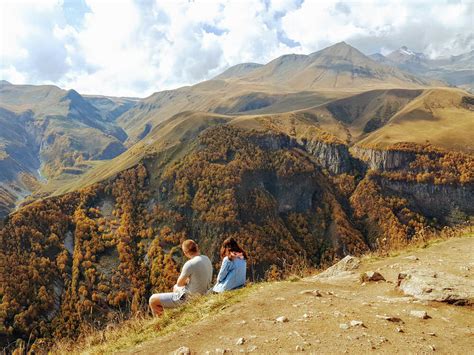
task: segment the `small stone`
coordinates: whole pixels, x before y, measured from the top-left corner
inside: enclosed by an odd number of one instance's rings
[[[244,325],[248,323],[244,320],[241,321],[237,324],[239,324]]]
[[[281,297],[276,297],[275,300],[278,301],[285,301],[285,298]]]
[[[436,335],[436,333],[432,332],[428,332],[430,333],[426,333],[429,335],[435,337]]]
[[[174,351],[173,354],[176,355],[190,355],[191,353],[190,349],[189,348],[185,346],[181,346],[181,347]]]
[[[427,314],[427,312],[426,311],[418,310],[414,310],[410,311],[410,316],[417,318],[424,319],[432,318]]]
[[[253,352],[257,350],[257,346],[255,345],[251,345],[253,346],[249,346],[247,349],[248,352]]]
[[[414,261],[418,261],[419,259],[417,256],[411,255],[406,257],[403,259]]]
[[[375,271],[367,271],[361,275],[361,281],[364,282],[368,282],[385,281],[385,279],[379,272]]]
[[[392,322],[401,322],[402,320],[400,318],[392,316],[382,315],[376,315],[376,317],[382,319]]]
[[[396,331],[400,333],[404,333],[404,330],[402,328],[398,327],[397,326]]]
[[[364,323],[362,321],[356,320],[351,320],[350,322],[350,326],[353,327],[360,326],[365,327]]]
[[[436,351],[436,347],[434,345],[430,345],[428,346],[431,351]]]
[[[303,313],[303,318],[307,319],[312,317],[310,316],[312,315],[307,314],[306,312],[304,315]]]
[[[312,295],[316,297],[322,297],[322,295],[319,290],[315,289],[313,290],[304,290],[299,293],[302,295]]]
[[[215,350],[215,354],[217,355],[221,355],[225,354],[229,352],[227,349],[216,348]]]
[[[243,345],[245,343],[245,339],[242,337],[240,338],[238,338],[236,342],[236,345]]]
[[[304,351],[304,347],[300,345],[297,345],[295,349],[297,351]]]
[[[289,322],[289,319],[285,316],[281,316],[277,318],[276,317],[276,322],[282,323]]]
[[[349,325],[345,323],[341,323],[340,325],[339,323],[339,328],[345,330],[349,329]]]

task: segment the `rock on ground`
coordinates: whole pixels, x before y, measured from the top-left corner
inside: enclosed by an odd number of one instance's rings
[[[330,267],[321,273],[309,279],[316,280],[322,280],[331,278],[344,278],[349,277],[354,275],[354,271],[359,267],[360,263],[360,259],[352,256],[348,255],[334,265]]]
[[[190,355],[191,353],[190,349],[189,348],[185,346],[181,346],[181,347],[174,351],[173,354],[176,355]]]
[[[381,281],[385,281],[385,279],[379,272],[373,271],[367,271],[361,275],[361,281],[364,282],[370,282]]]
[[[420,310],[413,310],[411,311],[410,312],[410,316],[422,319],[426,319],[431,318],[427,313],[426,311]]]
[[[434,301],[445,302],[464,305],[474,304],[474,281],[444,272],[436,272],[424,269],[417,270],[413,269],[399,274],[397,285],[405,294],[413,296],[418,299],[428,301]]]

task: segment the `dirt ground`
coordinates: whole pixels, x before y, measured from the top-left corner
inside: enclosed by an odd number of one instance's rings
[[[388,281],[363,284],[353,278],[331,283],[305,280],[264,284],[239,302],[224,309],[219,314],[211,316],[181,330],[130,349],[129,353],[171,353],[182,346],[189,347],[192,353],[215,354],[218,348],[230,353],[250,352],[255,353],[291,353],[302,352],[324,354],[347,353],[355,354],[366,353],[386,353],[419,354],[436,352],[446,354],[474,354],[474,308],[470,306],[458,306],[442,303],[418,301],[413,298],[405,296],[395,289],[397,274],[406,269],[420,266],[474,279],[474,237],[446,241],[423,249],[376,261],[364,261],[357,273],[369,270],[379,271]],[[426,311],[431,318],[421,319],[409,315],[412,310]],[[309,293],[300,293],[306,290],[319,290],[321,298]],[[399,317],[400,321],[390,321],[377,316]],[[287,316],[288,322],[276,322],[276,317]],[[362,321],[363,325],[350,325],[350,321]],[[237,345],[239,338],[244,338],[243,344]],[[416,256],[420,260],[414,260],[406,256]]]

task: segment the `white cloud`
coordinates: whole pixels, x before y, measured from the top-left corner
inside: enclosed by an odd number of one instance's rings
[[[473,27],[474,5],[469,1],[452,2],[438,1],[395,1],[390,3],[374,0],[352,2],[348,1],[277,0],[219,1],[114,0],[74,0],[6,0],[1,3],[1,53],[0,72],[1,78],[17,83],[54,83],[65,88],[73,88],[83,93],[135,96],[146,96],[156,91],[194,83],[212,77],[231,65],[248,61],[264,63],[284,53],[310,53],[333,43],[344,40],[367,53],[381,51],[385,53],[404,45],[433,56],[462,53],[472,48],[474,41]]]

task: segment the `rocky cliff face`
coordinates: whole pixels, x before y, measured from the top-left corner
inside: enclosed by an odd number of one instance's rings
[[[393,150],[383,150],[358,147],[352,147],[351,150],[352,155],[365,163],[369,169],[383,171],[399,169],[406,169],[410,163],[415,160],[416,154],[412,152]]]
[[[351,171],[359,165],[357,161],[351,155],[347,146],[343,144],[332,143],[328,143],[321,141],[313,140],[311,141],[306,141],[302,142],[302,145],[306,151],[312,155],[321,166],[333,174],[338,174],[347,173]]]
[[[474,215],[474,187],[472,184],[468,185],[440,185],[428,183],[422,183],[395,181],[381,177],[378,181],[383,190],[391,194],[399,196],[408,200],[413,208],[428,217],[436,218],[443,223],[450,223],[449,218],[452,214],[460,211],[468,216]]]

